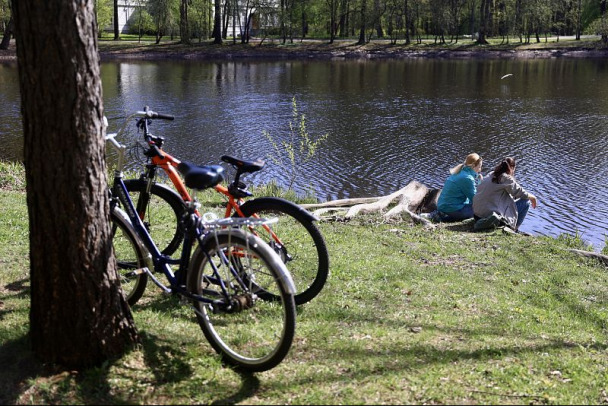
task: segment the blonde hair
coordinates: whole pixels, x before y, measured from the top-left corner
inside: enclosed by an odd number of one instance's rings
[[[450,173],[453,174],[457,174],[461,171],[464,166],[467,166],[473,168],[478,165],[482,163],[482,158],[476,153],[472,153],[466,156],[465,162],[458,165],[450,169]]]

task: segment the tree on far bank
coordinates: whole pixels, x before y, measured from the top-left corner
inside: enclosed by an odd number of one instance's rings
[[[148,0],[148,9],[153,21],[156,40],[156,44],[159,44],[163,36],[170,34],[173,38],[173,28],[176,18],[174,15],[174,11],[178,9],[180,0]]]
[[[492,0],[480,0],[480,22],[477,41],[478,44],[489,44],[486,38],[489,28],[491,12],[490,13]]]
[[[0,50],[7,50],[10,44],[10,40],[13,34],[13,18],[12,14],[9,0],[0,0],[0,28],[3,32],[3,36],[0,42]]]
[[[600,5],[600,16],[601,22],[599,31],[601,36],[602,41],[604,44],[608,44],[608,25],[607,18],[608,20],[607,11],[607,0],[601,0]]]
[[[364,45],[366,42],[366,34],[365,36],[366,31],[367,9],[367,0],[360,0],[360,7],[359,34],[359,38],[357,44],[358,45]]]
[[[214,22],[212,36],[214,40],[213,43],[216,44],[222,44],[222,26],[221,9],[221,5],[219,0],[215,0],[214,3]]]
[[[180,0],[180,40],[182,44],[187,44],[187,45],[191,44],[191,43],[188,14],[188,7],[192,0]]]
[[[120,39],[119,18],[119,13],[118,0],[114,0],[113,4],[113,8],[114,24],[113,23],[114,29],[114,40],[118,40]]]
[[[95,0],[95,10],[98,34],[101,38],[102,31],[111,24],[113,11],[112,8],[112,0]]]
[[[13,0],[24,139],[24,157],[29,225],[31,299],[29,336],[34,354],[43,361],[77,369],[100,365],[105,361],[121,355],[139,339],[129,307],[122,292],[112,249],[103,122],[103,104],[93,0]]]

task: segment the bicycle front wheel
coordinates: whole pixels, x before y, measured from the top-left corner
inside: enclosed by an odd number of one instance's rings
[[[294,337],[296,313],[293,295],[289,290],[293,288],[293,284],[285,267],[275,253],[258,238],[238,230],[231,229],[215,232],[207,237],[202,246],[198,246],[193,256],[188,274],[187,287],[190,292],[200,296],[212,303],[204,303],[198,300],[193,301],[198,322],[205,336],[213,348],[221,355],[224,362],[236,368],[253,372],[265,371],[278,365],[288,353]],[[260,288],[276,292],[278,300],[270,301],[260,299],[255,292]],[[243,282],[255,280],[255,284]]]
[[[287,266],[296,286],[295,304],[299,305],[310,301],[320,293],[326,282],[329,272],[329,254],[323,237],[320,231],[313,221],[313,217],[307,212],[295,204],[284,199],[272,197],[260,197],[246,202],[240,208],[246,217],[255,215],[264,218],[278,217],[278,222],[269,228],[257,226],[254,231],[259,236],[275,250]]]
[[[147,181],[140,179],[131,179],[123,181],[129,193],[131,198],[135,203],[138,213],[142,219],[152,239],[159,248],[162,254],[169,256],[176,252],[184,238],[183,232],[179,226],[179,221],[185,210],[185,205],[181,197],[174,191],[168,187],[157,183],[152,184],[149,194],[146,191]]]
[[[113,208],[111,215],[111,232],[113,248],[122,289],[129,305],[132,306],[141,298],[146,288],[148,277],[144,270],[146,264],[145,259],[148,255],[147,251],[143,248],[134,232],[131,228],[128,220],[126,214],[120,215],[119,209]]]

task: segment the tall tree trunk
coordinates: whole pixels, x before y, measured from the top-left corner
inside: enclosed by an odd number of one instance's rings
[[[232,8],[231,1],[233,0],[225,0],[224,7],[222,14],[222,39],[227,39],[228,28],[230,23],[229,19],[231,14],[232,14]]]
[[[302,32],[302,40],[305,38],[308,33],[308,20],[306,12],[306,4],[305,0],[301,0],[301,22],[302,28],[301,26]]]
[[[376,34],[378,38],[384,38],[384,31],[382,26],[382,22],[381,15],[385,12],[381,10],[380,0],[374,0],[374,27],[376,31]]]
[[[606,31],[606,21],[607,15],[606,17],[607,5],[607,0],[601,0],[600,5],[600,13],[603,24],[602,25],[603,28],[601,38],[603,43],[606,44],[608,43],[608,34]]]
[[[2,40],[0,43],[0,49],[5,50],[7,50],[10,44],[10,40],[13,34],[14,24],[14,20],[12,15],[11,15],[3,36]]]
[[[350,4],[348,0],[340,0],[340,4],[339,35],[340,37],[344,37],[348,35],[348,28],[349,4]]]
[[[363,45],[367,42],[365,41],[366,21],[366,6],[367,0],[361,0],[360,23],[360,30],[359,39],[357,43],[357,45]]]
[[[330,25],[329,29],[330,39],[328,43],[333,44],[336,36],[337,26],[337,14],[338,0],[329,0],[328,3],[330,11]]]
[[[120,39],[119,20],[119,13],[118,0],[114,0],[113,4],[114,20],[114,40],[118,40]]]
[[[212,36],[214,40],[213,43],[216,44],[222,44],[222,25],[221,8],[221,4],[219,0],[214,1],[214,23]]]
[[[490,20],[490,8],[492,0],[481,0],[480,11],[480,23],[479,36],[477,42],[479,44],[489,44],[486,38],[489,24]]]
[[[183,44],[190,45],[191,43],[188,15],[188,4],[190,0],[181,0],[180,3],[180,42]]]
[[[581,37],[581,16],[582,12],[581,7],[582,7],[581,2],[581,0],[578,0],[577,6],[576,21],[576,28],[575,39],[580,41]]]
[[[102,93],[93,0],[13,0],[24,139],[24,153],[29,224],[31,298],[30,317],[30,338],[34,353],[42,360],[77,369],[98,365],[121,354],[139,340],[129,308],[121,289],[112,249],[105,158]]]
[[[408,0],[404,0],[404,9],[403,9],[405,33],[405,42],[406,46],[411,44],[410,27],[410,21],[411,17],[408,2]]]

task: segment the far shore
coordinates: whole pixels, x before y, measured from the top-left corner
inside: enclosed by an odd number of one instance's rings
[[[494,40],[491,45],[479,45],[469,39],[462,39],[455,43],[437,44],[428,40],[420,44],[405,45],[402,39],[393,45],[389,40],[373,40],[364,45],[357,45],[356,40],[337,40],[332,44],[322,40],[295,40],[284,44],[277,40],[263,39],[255,39],[246,44],[238,42],[226,41],[220,45],[194,41],[192,45],[183,45],[175,41],[166,41],[156,45],[153,41],[99,40],[98,44],[101,61],[114,60],[160,60],[167,59],[190,60],[241,60],[245,59],[266,60],[296,59],[319,60],[355,60],[426,58],[442,58],[465,59],[476,58],[493,59],[576,58],[608,58],[608,47],[603,44],[598,37],[593,36],[576,41],[571,37],[549,38],[538,43],[534,41],[529,44],[525,44],[512,40],[508,43],[498,43]],[[17,61],[14,39],[8,50],[0,50],[0,61]]]

